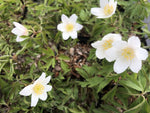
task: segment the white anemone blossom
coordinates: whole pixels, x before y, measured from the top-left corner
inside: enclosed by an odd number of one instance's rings
[[[62,32],[63,32],[62,35],[63,39],[66,40],[67,40],[71,35],[72,39],[76,39],[77,37],[77,31],[81,30],[83,27],[83,26],[77,23],[76,24],[77,18],[78,18],[76,14],[72,14],[69,19],[66,15],[62,14],[61,18],[62,22],[63,23],[58,24],[57,29]]]
[[[121,41],[122,38],[120,34],[108,33],[110,34],[105,35],[101,41],[97,41],[91,44],[92,47],[96,48],[96,56],[100,59],[106,58],[107,60],[107,61],[111,62],[111,61],[115,60],[115,57],[113,57],[113,50],[114,52],[113,47],[113,43],[115,43],[117,41]]]
[[[53,86],[47,85],[49,82],[51,78],[51,76],[46,77],[46,74],[43,72],[41,76],[32,84],[27,86],[23,89],[21,90],[19,94],[25,96],[33,95],[31,97],[31,105],[32,107],[36,106],[39,99],[43,100],[44,102],[47,98],[47,92],[50,91],[51,91],[52,87]]]
[[[28,32],[27,28],[26,28],[22,25],[20,23],[14,22],[12,23],[16,26],[15,27],[11,32],[16,35],[17,35],[16,41],[19,42],[23,41],[27,38],[22,38],[19,36],[28,36]]]
[[[124,41],[117,42],[113,47],[114,47],[113,56],[114,56],[116,60],[114,64],[114,68],[113,66],[115,72],[118,73],[118,74],[123,72],[129,67],[133,72],[138,73],[139,69],[140,70],[142,66],[142,60],[146,60],[147,56],[148,58],[148,54],[147,50],[144,49],[140,47],[141,45],[141,43],[138,37],[134,36],[133,36],[128,39],[128,42]]]
[[[96,16],[98,17],[96,18],[106,18],[110,17],[115,13],[117,5],[117,1],[114,2],[114,0],[108,0],[110,1],[106,0],[100,0],[100,9],[99,7],[93,8],[91,9],[91,13]]]

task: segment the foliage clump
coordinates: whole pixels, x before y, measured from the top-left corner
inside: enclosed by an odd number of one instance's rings
[[[0,0],[0,76],[0,112],[4,113],[6,112],[15,113],[19,112],[46,113],[70,113],[128,113],[149,113],[150,109],[150,94],[149,96],[150,88],[150,61],[149,57],[143,63],[142,69],[136,74],[128,70],[120,74],[116,74],[113,70],[113,63],[107,62],[105,59],[101,60],[96,58],[94,49],[90,46],[94,41],[101,40],[103,36],[107,35],[109,33],[114,33],[121,34],[124,40],[128,40],[128,37],[135,35],[139,37],[142,43],[142,47],[148,48],[145,44],[145,35],[150,36],[150,33],[147,29],[147,27],[143,21],[148,15],[150,11],[150,3],[145,0],[117,0],[117,8],[115,14],[109,18],[103,19],[98,19],[90,13],[91,8],[99,6],[99,0],[23,0]],[[36,107],[30,107],[30,98],[19,95],[19,92],[26,86],[32,83],[37,79],[38,79],[42,72],[45,72],[46,74],[51,76],[51,80],[52,90],[47,93],[48,97],[46,101],[39,101]],[[61,32],[57,30],[57,26],[61,21],[61,15],[63,14],[70,16],[75,13],[78,17],[77,23],[84,25],[83,26],[82,30],[78,32],[78,38],[74,40],[70,38],[67,41],[63,40]],[[21,36],[27,40],[20,42],[16,42],[16,36],[10,32],[14,29],[13,22],[18,22],[25,26],[29,31],[29,36]]]

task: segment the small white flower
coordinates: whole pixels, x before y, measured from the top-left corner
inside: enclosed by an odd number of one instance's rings
[[[76,22],[77,18],[78,18],[76,14],[71,15],[69,19],[66,15],[62,14],[61,18],[62,22],[61,24],[58,24],[57,29],[61,31],[62,32],[64,33],[62,35],[64,40],[67,40],[71,35],[72,39],[76,39],[77,37],[77,31],[81,30],[83,27],[83,26],[77,23]]]
[[[16,26],[15,27],[11,32],[16,35],[17,35],[16,41],[19,42],[23,41],[27,38],[22,38],[19,36],[28,36],[28,32],[27,28],[26,28],[22,25],[16,22],[14,22],[12,23]]]
[[[141,45],[141,43],[138,37],[134,36],[133,36],[128,39],[128,42],[124,41],[117,42],[114,46],[113,45],[114,49],[117,49],[113,52],[113,56],[115,56],[116,60],[114,64],[114,71],[119,74],[120,73],[124,72],[128,67],[133,71],[133,72],[138,73],[139,69],[140,70],[142,66],[142,60],[146,60],[147,56],[148,58],[148,54],[147,50],[144,49],[140,47]]]
[[[32,84],[27,86],[23,89],[21,90],[19,94],[24,96],[28,96],[32,94],[31,99],[31,106],[33,106],[33,107],[37,105],[38,100],[40,99],[44,101],[47,99],[47,92],[50,91],[51,91],[52,87],[53,86],[47,85],[49,82],[51,78],[51,76],[46,77],[46,74],[43,72],[41,76]]]
[[[114,51],[112,47],[113,47],[113,43],[115,43],[117,41],[121,41],[121,37],[122,38],[120,34],[116,34],[110,33],[106,35],[105,35],[101,41],[97,41],[91,44],[92,46],[92,47],[96,48],[96,56],[100,59],[106,58],[110,63],[111,61],[115,60],[115,57],[113,57],[113,51]]]
[[[96,18],[106,18],[110,17],[115,13],[117,5],[117,1],[114,2],[114,0],[109,0],[109,3],[108,0],[100,0],[100,8],[96,7],[98,8],[93,8],[91,9],[91,13],[96,16],[98,17]]]

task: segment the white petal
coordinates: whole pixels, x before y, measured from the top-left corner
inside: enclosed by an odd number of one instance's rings
[[[45,86],[45,91],[47,92],[52,90],[52,86],[48,85]]]
[[[148,51],[146,49],[140,48],[139,48],[136,53],[137,58],[141,60],[146,60],[148,56]]]
[[[138,37],[134,36],[130,37],[128,40],[128,44],[135,47],[140,47],[141,45],[141,43]]]
[[[123,59],[124,58],[120,58],[116,59],[116,60],[113,67],[115,72],[119,74],[123,72],[127,69],[130,64],[130,63],[129,59],[128,61]]]
[[[31,85],[33,84],[29,85],[22,89],[19,93],[20,95],[27,96],[31,95],[32,91],[32,89],[33,85]]]
[[[80,24],[76,23],[75,28],[76,31],[78,31],[82,29],[84,27]]]
[[[110,48],[109,49],[105,51],[105,57],[107,61],[111,62],[117,59],[117,55],[118,56],[116,48],[112,48],[114,47]]]
[[[17,27],[15,28],[19,28],[25,30],[26,28],[24,26],[17,22],[13,22],[13,24]]]
[[[102,40],[114,39],[112,40],[116,41],[121,41],[122,37],[120,34],[108,33],[110,34],[105,35]]]
[[[113,14],[107,16],[105,15],[99,16],[96,18],[108,18],[112,16]]]
[[[96,56],[100,59],[106,58],[105,57],[105,55],[103,50],[101,49],[97,49],[96,52]]]
[[[63,23],[67,23],[69,20],[69,19],[66,15],[62,14],[61,19]]]
[[[107,40],[112,38],[114,36],[112,35],[114,34],[110,33],[106,35],[101,39],[103,40]]]
[[[114,0],[109,0],[109,4],[114,4]]]
[[[19,36],[17,36],[16,41],[17,42],[21,42],[25,40],[27,38],[22,38]]]
[[[63,32],[62,35],[64,40],[66,40],[70,37],[69,33]]]
[[[114,38],[113,36],[114,41],[121,41],[122,40],[122,36],[119,34],[113,34]]]
[[[117,1],[113,3],[113,7],[114,9],[112,13],[112,16],[115,12],[117,7]]]
[[[44,93],[38,97],[40,98],[40,99],[44,101],[47,99],[47,93],[46,92]]]
[[[39,79],[42,79],[46,77],[46,73],[44,72],[43,71]]]
[[[22,36],[23,35],[28,36],[28,32],[27,28],[20,24],[16,22],[13,22],[13,23],[16,27],[17,30],[15,31],[12,30],[12,32],[17,32],[17,35]]]
[[[98,17],[96,18],[106,18],[106,15],[104,13],[104,9],[100,8],[92,8],[91,11],[92,14],[96,16]]]
[[[107,15],[103,14],[105,15],[97,17],[98,18],[109,18],[110,17],[115,13],[117,5],[117,2],[114,2],[112,1],[108,3],[110,4],[108,5],[113,6],[113,12],[111,14]]]
[[[136,58],[132,59],[130,66],[129,66],[132,71],[136,73],[140,72],[138,71],[141,70],[142,65],[142,61],[135,57]]]
[[[95,48],[101,48],[102,42],[103,41],[97,41],[91,44],[91,46]]]
[[[48,84],[51,78],[51,76],[47,76],[49,77],[46,77],[43,83],[46,84]]]
[[[35,94],[32,94],[31,99],[31,107],[35,107],[37,104],[39,97],[34,95]]]
[[[71,21],[69,22],[76,23],[77,18],[78,18],[76,14],[72,14],[69,19]]]
[[[77,37],[77,33],[78,32],[74,31],[70,33],[70,36],[73,38],[71,39],[76,39]]]
[[[14,30],[13,28],[11,32],[16,35],[20,36],[23,35],[24,31],[21,30],[17,28],[14,28]]]
[[[46,75],[43,71],[41,75],[34,83],[35,85],[36,83],[37,82],[43,82],[45,79]]]
[[[127,46],[127,42],[125,41],[114,41],[116,42],[112,43],[113,47],[120,49],[121,49]]]
[[[58,30],[64,32],[65,30],[65,26],[62,22],[61,24],[58,24],[57,27]]]
[[[108,0],[100,0],[100,7],[103,8],[108,4]]]

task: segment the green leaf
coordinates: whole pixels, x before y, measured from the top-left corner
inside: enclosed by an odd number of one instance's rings
[[[93,87],[99,84],[101,84],[101,82],[105,79],[97,76],[95,76],[95,77],[87,79],[87,81],[89,85],[89,87]]]
[[[0,79],[0,89],[4,88],[4,87],[8,86],[8,83],[4,80],[1,78]]]
[[[85,88],[83,87],[87,87],[89,83],[87,82],[78,82],[80,81],[76,82],[82,87]]]
[[[70,71],[69,67],[67,63],[63,61],[61,61],[61,66],[62,70],[66,73]]]
[[[110,83],[111,79],[104,79],[99,85],[97,91],[97,93],[101,91],[104,87]]]
[[[124,86],[124,85],[134,89],[138,91],[143,91],[144,90],[143,87],[141,87],[139,83],[136,81],[131,80],[133,81],[130,80],[122,80],[118,82],[120,83],[120,84]]]
[[[20,51],[19,49],[16,53],[16,55],[22,54],[27,48],[31,46],[31,44],[30,43],[26,43]]]
[[[88,77],[87,71],[86,73],[82,68],[76,68],[76,71],[85,79],[89,78]]]
[[[54,69],[55,65],[55,58],[50,58],[45,60],[46,65],[45,65],[40,68],[46,68],[47,71],[50,67],[51,65]]]
[[[117,86],[114,87],[102,97],[102,100],[107,100],[108,98],[110,102],[111,99],[112,101],[117,90]]]
[[[81,20],[83,21],[87,21],[88,19],[88,12],[84,10],[81,10],[80,15]]]
[[[109,113],[113,112],[116,113],[120,113],[116,108],[108,104],[103,104],[102,107],[104,109]]]
[[[125,111],[124,113],[137,113],[139,111],[138,109],[143,106],[142,105],[145,103],[146,100],[145,100],[145,97],[143,95],[142,98],[143,100],[137,105]],[[140,97],[139,97],[140,98]],[[134,110],[135,110],[135,111]],[[137,110],[138,110],[138,111]],[[133,112],[134,111],[134,112]]]
[[[58,59],[63,60],[69,60],[71,59],[67,56],[66,55],[60,54],[58,58]]]

